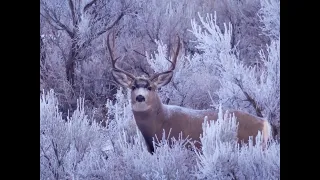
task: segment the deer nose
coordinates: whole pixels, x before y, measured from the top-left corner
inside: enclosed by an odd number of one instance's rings
[[[145,99],[142,95],[138,95],[136,98],[136,101],[140,102],[145,101]]]

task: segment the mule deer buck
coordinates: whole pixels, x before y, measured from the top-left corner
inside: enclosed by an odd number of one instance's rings
[[[107,43],[113,67],[112,71],[112,75],[116,82],[122,86],[131,89],[131,101],[133,114],[137,125],[145,140],[150,153],[154,153],[153,138],[158,137],[162,137],[163,129],[167,136],[165,137],[178,139],[180,132],[184,136],[196,141],[195,145],[198,149],[201,148],[200,135],[203,131],[202,126],[205,116],[207,116],[208,120],[217,120],[218,116],[218,112],[215,110],[200,110],[188,109],[183,107],[163,104],[160,99],[157,93],[157,89],[169,83],[173,75],[180,47],[180,41],[179,37],[177,48],[174,54],[172,62],[170,61],[172,65],[170,69],[164,72],[158,73],[149,78],[143,77],[137,77],[132,74],[121,69],[116,66],[113,51],[110,45],[109,38],[110,33],[107,37]],[[260,130],[262,134],[262,141],[265,146],[270,135],[270,125],[268,121],[244,112],[236,110],[229,110],[230,113],[234,113],[238,126],[237,138],[239,143],[242,141],[247,144],[250,136],[255,138]]]

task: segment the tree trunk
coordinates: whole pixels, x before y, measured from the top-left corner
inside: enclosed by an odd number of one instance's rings
[[[73,39],[72,42],[72,44],[69,54],[66,64],[66,73],[67,79],[73,88],[74,88],[75,84],[74,85],[75,81],[74,83],[75,77],[75,66],[76,68],[75,64],[77,56],[76,43]]]
[[[45,78],[44,76],[46,71],[45,62],[46,55],[44,49],[44,43],[42,38],[41,37],[40,35],[40,71],[41,71],[40,75],[40,79],[44,79]]]

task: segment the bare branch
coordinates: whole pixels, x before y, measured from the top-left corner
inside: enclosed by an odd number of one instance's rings
[[[49,25],[53,27],[54,29],[59,30],[65,30],[63,28],[59,27],[58,26],[58,25],[53,24],[51,20],[46,16],[40,12],[40,14],[45,20],[45,21],[49,23]]]
[[[140,55],[144,57],[145,57],[147,56],[143,54],[136,50],[132,50],[135,52]]]
[[[65,30],[72,39],[74,36],[74,34],[72,30],[64,24],[58,20],[58,19],[55,13],[46,7],[45,7],[41,9],[46,13],[44,14],[40,12],[40,16],[41,14],[49,24],[55,28],[58,29],[55,25],[52,24],[52,22],[53,22],[62,29],[59,30]],[[45,6],[44,4],[43,6]]]
[[[149,77],[150,77],[150,74],[143,68],[141,67],[143,66],[139,66],[140,70],[144,73]]]
[[[56,45],[60,50],[62,55],[62,57],[65,63],[66,61],[67,63],[67,55],[63,47],[61,47],[61,44],[57,41],[59,40],[55,40],[51,38],[50,41]]]
[[[43,153],[43,157],[48,161],[49,169],[50,169],[52,174],[55,174],[54,168],[51,162],[49,157],[46,153],[46,152],[41,145],[40,148]]]
[[[152,43],[156,44],[156,43],[153,37],[151,36],[153,36],[149,30],[147,30],[147,34],[150,39]]]
[[[108,27],[97,33],[97,37],[103,34],[107,31],[113,28],[122,18],[125,14],[124,13],[123,11],[114,22]]]
[[[75,28],[77,23],[76,18],[74,5],[72,1],[73,0],[68,0],[68,2],[71,13],[73,25]]]
[[[84,6],[83,12],[85,12],[98,0],[92,0],[92,1],[88,3],[88,4]]]
[[[99,32],[94,36],[91,36],[93,37],[87,39],[83,44],[83,47],[86,47],[86,45],[89,45],[93,40],[97,38],[101,35],[113,28],[121,19],[124,15],[123,11],[114,22],[108,27],[104,29]]]
[[[262,112],[262,107],[260,107],[256,101],[245,91],[240,80],[236,79],[235,78],[236,83],[234,84],[237,84],[246,97],[247,99],[254,108],[258,117],[263,117]]]

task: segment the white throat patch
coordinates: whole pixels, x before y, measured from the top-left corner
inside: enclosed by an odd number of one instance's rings
[[[141,112],[149,110],[151,107],[151,105],[147,105],[147,103],[143,102],[136,102],[132,104],[132,110],[134,111]]]

